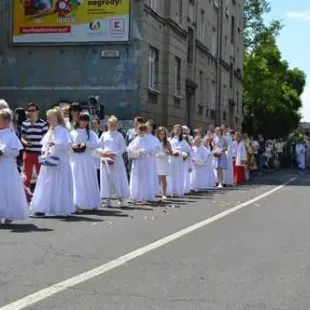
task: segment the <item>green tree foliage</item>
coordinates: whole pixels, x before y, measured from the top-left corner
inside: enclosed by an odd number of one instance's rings
[[[306,78],[304,72],[297,68],[290,69],[288,63],[282,59],[280,51],[276,43],[276,39],[282,27],[279,21],[274,21],[267,27],[263,21],[263,14],[269,12],[269,6],[266,0],[245,0],[245,33],[244,78],[243,85],[244,89],[243,98],[243,109],[244,115],[243,130],[251,134],[256,134],[260,133],[269,138],[284,137],[297,128],[300,120],[299,110],[301,107],[301,101],[300,97],[304,89]]]

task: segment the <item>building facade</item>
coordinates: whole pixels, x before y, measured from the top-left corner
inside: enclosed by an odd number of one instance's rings
[[[242,119],[242,82],[243,44],[243,0],[132,0],[130,16],[130,41],[125,43],[74,45],[15,46],[11,44],[10,32],[12,21],[12,0],[5,0],[0,3],[0,97],[4,97],[13,105],[23,105],[30,101],[35,101],[45,109],[61,99],[83,100],[93,95],[98,95],[104,104],[107,113],[116,115],[121,119],[131,119],[136,115],[154,119],[159,124],[170,126],[175,123],[187,124],[192,127],[197,127],[224,122],[235,128],[240,128]]]

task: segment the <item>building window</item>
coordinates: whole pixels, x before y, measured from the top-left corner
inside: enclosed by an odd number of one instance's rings
[[[200,27],[201,27],[200,35],[200,39],[204,44],[205,32],[205,14],[204,10],[201,10],[201,23]]]
[[[233,87],[233,77],[234,71],[233,73],[234,70],[233,69],[234,67],[232,62],[230,65],[230,89],[234,88]]]
[[[175,87],[175,93],[176,95],[180,95],[181,93],[181,59],[177,57],[175,57],[174,69]]]
[[[215,56],[217,55],[217,31],[216,27],[213,27],[212,36],[211,41],[212,39],[211,46],[212,55]]]
[[[225,110],[223,113],[223,121],[226,121],[227,119],[227,114]]]
[[[149,52],[149,82],[148,84],[149,88],[153,89],[157,89],[158,87],[158,50],[152,47],[150,47]]]
[[[183,3],[182,5],[183,0],[176,0],[177,4],[176,18],[176,22],[180,24],[182,24],[183,7]]]
[[[174,107],[178,109],[181,107],[181,99],[179,98],[174,98]]]
[[[188,45],[187,54],[188,62],[189,64],[193,64],[194,56],[194,32],[192,28],[188,28]]]
[[[203,104],[205,99],[204,96],[204,89],[203,85],[204,81],[204,74],[201,70],[199,73],[199,82],[200,98],[200,104],[204,105]]]
[[[150,7],[155,11],[158,11],[159,7],[159,0],[149,0]]]
[[[198,113],[199,115],[203,115],[203,106],[202,105],[198,105]]]
[[[231,43],[234,44],[235,42],[235,19],[233,15],[231,18]]]
[[[213,109],[211,109],[210,112],[210,118],[214,120],[216,116],[216,111]]]
[[[181,59],[177,57],[175,57],[174,68],[174,94],[180,96],[181,92]]]
[[[149,91],[148,96],[148,103],[151,105],[157,104],[158,102],[158,95],[156,94],[150,93]]]

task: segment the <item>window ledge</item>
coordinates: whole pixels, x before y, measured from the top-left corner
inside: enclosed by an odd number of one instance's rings
[[[162,93],[158,90],[150,87],[148,87],[148,92],[154,95],[158,95]]]
[[[182,98],[182,96],[177,94],[173,94],[173,97],[176,99],[181,100]]]

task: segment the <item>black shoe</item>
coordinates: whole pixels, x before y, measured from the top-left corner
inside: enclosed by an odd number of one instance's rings
[[[37,212],[32,215],[30,216],[33,217],[44,217],[45,215],[46,214],[41,212]]]

